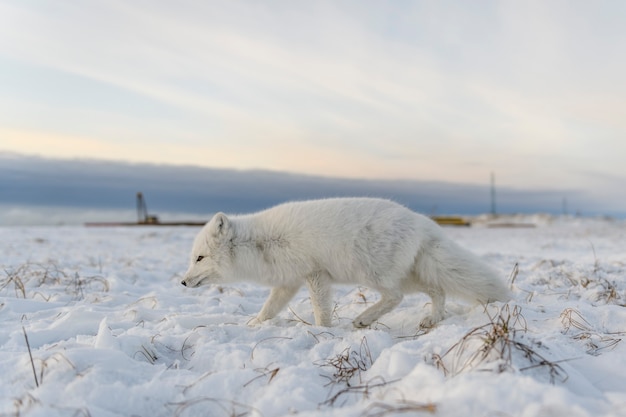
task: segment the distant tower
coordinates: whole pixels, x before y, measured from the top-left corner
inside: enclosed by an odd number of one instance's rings
[[[496,203],[495,182],[495,173],[491,171],[491,213],[494,217],[496,214]]]

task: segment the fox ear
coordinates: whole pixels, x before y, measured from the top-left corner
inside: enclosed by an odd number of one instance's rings
[[[214,237],[224,237],[230,233],[231,227],[230,221],[224,213],[218,212],[213,218],[211,222],[212,223],[211,228],[211,232]]]

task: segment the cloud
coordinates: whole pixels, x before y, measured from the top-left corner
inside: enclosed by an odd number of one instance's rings
[[[52,159],[14,154],[0,153],[0,203],[2,215],[0,221],[22,223],[28,218],[38,221],[48,216],[51,223],[79,223],[86,220],[102,221],[118,215],[120,220],[127,220],[133,213],[136,192],[142,191],[147,200],[150,212],[159,215],[163,219],[180,218],[184,215],[205,218],[218,211],[242,213],[260,210],[285,201],[346,196],[364,196],[390,198],[426,214],[476,214],[488,212],[490,208],[489,186],[434,182],[342,179],[265,171],[240,171],[187,166],[175,166],[87,160]],[[562,196],[568,196],[573,211],[578,203],[587,208],[584,194],[570,190],[535,191],[504,188],[498,188],[498,210],[502,212],[560,212]],[[97,213],[106,218],[96,218]],[[86,219],[93,214],[94,218]]]
[[[334,2],[258,2],[236,0],[209,4],[201,1],[93,1],[82,3],[60,0],[52,6],[8,0],[0,4],[0,85],[0,133],[3,149],[62,157],[123,158],[132,161],[298,172],[307,174],[358,178],[415,179],[482,184],[493,169],[507,186],[549,189],[603,186],[574,173],[581,164],[613,176],[622,172],[618,156],[624,153],[623,77],[626,67],[622,52],[626,32],[617,16],[624,6],[525,2],[514,3]]]

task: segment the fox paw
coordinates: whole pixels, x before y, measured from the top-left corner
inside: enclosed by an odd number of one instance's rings
[[[367,317],[357,316],[352,323],[355,328],[366,328],[372,325],[372,323],[376,320]]]
[[[437,325],[443,318],[438,316],[433,316],[429,314],[420,322],[420,328],[426,329],[431,328]]]
[[[251,327],[255,327],[261,325],[263,322],[263,320],[261,320],[257,317],[254,317],[248,321],[247,324],[247,325]]]
[[[370,323],[365,323],[364,321],[360,320],[354,320],[352,323],[355,328],[365,328],[370,326],[372,324]]]

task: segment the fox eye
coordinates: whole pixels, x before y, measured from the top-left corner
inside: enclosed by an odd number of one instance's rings
[[[205,257],[201,255],[197,257],[196,262],[199,262],[203,260],[204,258]]]

